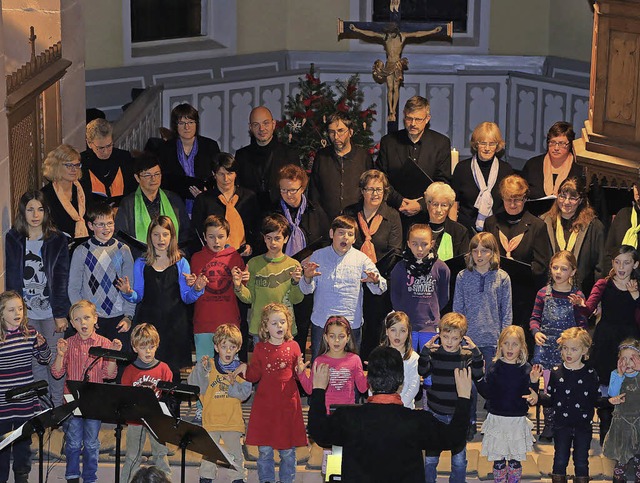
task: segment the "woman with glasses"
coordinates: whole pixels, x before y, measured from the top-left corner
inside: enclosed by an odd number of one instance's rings
[[[49,152],[43,163],[43,175],[51,182],[42,188],[42,192],[49,208],[52,220],[56,227],[72,239],[88,237],[89,235],[84,216],[90,200],[86,198],[85,193],[80,183],[82,164],[80,160],[80,154],[71,145],[63,144]]]
[[[549,211],[541,217],[545,224],[553,253],[563,250],[571,251],[575,256],[578,262],[576,277],[578,286],[587,297],[596,280],[603,278],[604,246],[605,242],[604,227],[591,206],[587,198],[586,186],[582,178],[571,177],[562,182],[559,187],[557,199]]]
[[[486,220],[485,231],[493,234],[498,242],[501,256],[509,258],[531,265],[531,276],[524,279],[517,277],[511,277],[513,300],[513,323],[522,327],[527,335],[529,348],[533,349],[533,340],[530,335],[529,322],[537,289],[546,284],[547,267],[552,254],[551,247],[544,222],[527,211],[526,204],[529,194],[529,187],[525,179],[515,174],[502,179],[499,188],[504,210],[493,215]]]
[[[456,197],[455,191],[447,184],[443,182],[433,182],[427,189],[424,194],[429,218],[429,226],[431,227],[434,243],[434,249],[437,253],[439,259],[445,261],[468,252],[469,242],[469,234],[466,227],[448,217],[451,209],[454,205]]]
[[[390,273],[399,257],[403,249],[402,228],[399,212],[387,205],[386,200],[389,190],[389,183],[387,177],[382,171],[371,169],[362,173],[359,180],[360,196],[360,201],[345,208],[343,214],[353,217],[357,221],[359,229],[357,232],[354,247],[366,254],[377,266],[382,276],[388,278]],[[367,359],[370,352],[380,344],[384,318],[391,309],[390,292],[387,291],[381,295],[374,295],[365,289],[363,303],[363,315],[364,321],[361,348],[360,354],[363,360]]]
[[[457,221],[469,229],[470,238],[476,233],[483,231],[485,220],[493,214],[503,210],[499,190],[499,185],[502,179],[513,173],[513,169],[507,162],[500,160],[498,156],[504,151],[505,143],[498,125],[491,122],[483,122],[474,129],[471,139],[472,158],[462,161],[457,165],[453,174],[452,186],[457,195],[458,207]]]
[[[181,197],[187,206],[187,212],[191,214],[195,197],[205,190],[205,183],[210,175],[210,167],[213,160],[220,151],[218,143],[210,138],[198,135],[199,127],[199,115],[197,110],[189,104],[185,103],[174,107],[171,113],[171,130],[174,137],[166,142],[159,155],[163,176],[163,188],[173,191]]]
[[[323,244],[328,244],[328,239],[330,224],[328,217],[322,207],[310,201],[305,194],[309,179],[307,173],[299,165],[289,164],[280,168],[278,175],[278,182],[280,193],[280,199],[273,211],[283,215],[287,220],[291,229],[291,234],[285,248],[284,253],[289,256],[293,256],[312,243],[322,240]],[[298,331],[294,339],[299,344],[304,356],[313,305],[313,294],[308,294],[301,302],[294,305],[294,313]]]
[[[558,189],[562,182],[569,177],[579,178],[583,176],[583,168],[576,163],[572,145],[575,138],[575,133],[571,124],[560,120],[551,126],[547,134],[547,153],[532,158],[527,161],[522,171],[522,175],[529,185],[530,199],[535,199],[558,194]]]

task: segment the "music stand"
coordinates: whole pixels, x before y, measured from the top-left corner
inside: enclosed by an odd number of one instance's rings
[[[237,468],[231,463],[231,459],[227,452],[216,443],[202,426],[192,424],[181,419],[168,416],[156,413],[143,420],[153,437],[163,444],[170,443],[177,446],[181,449],[181,483],[185,483],[185,470],[186,452],[187,448],[219,466],[230,468]]]
[[[44,436],[46,429],[61,425],[72,413],[78,405],[77,401],[54,408],[50,408],[37,414],[15,430],[7,434],[0,444],[0,450],[12,443],[19,438],[30,438],[33,433],[38,434],[39,446],[39,483],[44,482]]]
[[[79,408],[84,418],[98,420],[116,425],[115,432],[116,450],[115,459],[115,483],[119,483],[120,477],[121,441],[123,425],[128,421],[137,421],[147,419],[155,414],[162,415],[162,411],[154,391],[147,387],[137,387],[75,381],[67,381],[67,385],[72,394],[79,402]]]

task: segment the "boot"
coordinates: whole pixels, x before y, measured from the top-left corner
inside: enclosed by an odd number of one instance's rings
[[[522,475],[522,467],[514,468],[508,466],[507,479],[507,483],[516,483],[520,482]]]
[[[551,474],[551,477],[552,483],[567,483],[567,476],[565,475]]]
[[[588,476],[575,476],[574,479],[574,483],[588,483],[590,479],[590,477]]]
[[[493,471],[494,483],[506,483],[507,479],[507,470],[506,465],[504,468],[498,469],[494,467]]]
[[[613,483],[626,483],[626,481],[627,481],[625,476],[618,476],[614,474],[612,479]]]
[[[554,417],[554,408],[543,408],[544,422],[544,428],[538,439],[541,442],[549,443],[553,441]]]

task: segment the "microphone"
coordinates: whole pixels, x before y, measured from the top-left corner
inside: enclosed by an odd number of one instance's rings
[[[89,354],[97,358],[103,357],[112,359],[120,361],[126,361],[128,362],[134,360],[132,355],[121,351],[110,349],[103,348],[98,346],[94,346],[89,348]]]
[[[198,386],[193,385],[176,383],[164,381],[159,381],[157,384],[157,388],[164,392],[194,396],[198,396],[200,391]]]
[[[47,394],[48,390],[48,381],[41,380],[30,383],[23,386],[12,389],[6,392],[6,400],[14,400],[23,399],[34,396],[38,397]]]

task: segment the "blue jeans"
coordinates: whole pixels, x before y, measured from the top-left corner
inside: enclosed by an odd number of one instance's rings
[[[324,332],[324,327],[320,327],[314,324],[311,324],[311,341],[312,363],[319,354],[320,347],[322,340]],[[356,351],[359,352],[362,338],[362,328],[352,329],[352,338],[356,348]]]
[[[15,474],[24,475],[28,475],[31,470],[31,451],[30,447],[31,441],[31,437],[27,438],[19,438],[12,444],[0,451],[0,481],[5,482],[9,479],[10,459],[11,455],[13,459],[13,470]],[[16,418],[5,421],[0,424],[0,434],[4,435],[16,429],[26,422],[28,418]]]
[[[66,463],[65,479],[69,479],[82,477],[82,481],[88,483],[92,483],[97,481],[97,473],[100,443],[98,436],[101,425],[101,421],[73,416],[64,423],[65,433],[65,453],[67,464]],[[83,465],[82,474],[80,472],[80,458],[81,452]]]
[[[589,476],[588,458],[590,445],[592,437],[592,429],[591,424],[586,424],[572,427],[556,427],[553,434],[554,440],[554,451],[553,474],[565,475],[571,452],[571,448],[573,444],[573,459],[575,470],[575,476]]]
[[[484,362],[484,371],[486,375],[493,363],[492,360],[496,353],[496,347],[488,346],[478,347],[483,356]],[[470,417],[470,424],[475,425],[477,421],[477,409],[478,393],[474,383],[472,386],[471,400]]]
[[[271,482],[276,482],[275,473],[274,448],[267,446],[258,446],[259,456],[257,462],[258,477],[260,483]],[[296,447],[284,450],[278,450],[280,456],[279,479],[282,483],[294,483],[296,474],[296,466],[297,462],[296,455]]]
[[[464,483],[466,480],[466,470],[467,466],[466,453],[466,446],[461,452],[451,455],[451,472],[449,478],[450,483]],[[439,460],[439,455],[437,456],[426,456],[425,461],[425,473],[426,483],[435,483],[437,480],[437,467]],[[445,424],[450,424],[453,417],[453,415],[445,415],[436,413],[431,411],[434,417]]]

